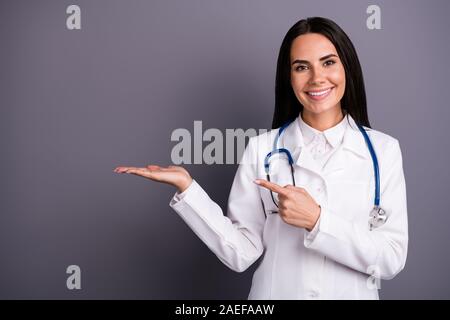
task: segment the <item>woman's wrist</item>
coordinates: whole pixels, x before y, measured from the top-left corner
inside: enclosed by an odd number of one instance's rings
[[[312,216],[312,220],[308,229],[307,227],[306,229],[309,233],[310,232],[313,230],[316,224],[319,219],[321,212],[321,207],[322,206],[318,205],[316,213]]]
[[[181,193],[185,191],[191,184],[193,180],[190,176],[188,177],[185,178],[187,179],[184,179],[176,186],[178,190],[179,193]]]

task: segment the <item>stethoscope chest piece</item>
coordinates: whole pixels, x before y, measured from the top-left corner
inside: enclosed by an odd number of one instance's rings
[[[369,223],[370,229],[371,230],[378,227],[382,226],[386,221],[387,220],[387,216],[385,210],[378,206],[375,206],[370,213]]]

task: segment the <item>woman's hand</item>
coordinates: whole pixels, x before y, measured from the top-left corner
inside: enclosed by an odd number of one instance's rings
[[[192,181],[191,177],[187,170],[179,166],[174,166],[162,167],[155,165],[149,165],[143,168],[131,167],[117,167],[113,172],[120,173],[129,173],[144,177],[150,179],[154,181],[166,183],[172,185],[176,187],[180,193],[187,189],[190,185]]]
[[[304,228],[309,231],[313,229],[320,216],[321,208],[309,194],[305,189],[289,185],[282,187],[274,183],[265,180],[257,179],[254,182],[259,185],[268,189],[278,194],[279,203],[278,204],[280,217],[287,223],[299,227]]]

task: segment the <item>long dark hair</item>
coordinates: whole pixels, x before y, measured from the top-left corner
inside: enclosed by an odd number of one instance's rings
[[[295,95],[291,85],[290,76],[290,53],[293,40],[298,36],[309,33],[316,33],[321,34],[328,38],[334,45],[345,70],[346,85],[344,94],[341,100],[341,107],[344,113],[348,113],[352,116],[356,123],[363,126],[370,127],[367,111],[367,106],[364,82],[361,66],[355,49],[351,41],[344,31],[334,22],[329,19],[321,17],[311,17],[299,21],[290,28],[282,42],[279,53],[277,64],[275,91],[275,108],[272,126],[273,129],[277,128],[290,121],[294,120],[299,114],[303,110],[303,106]]]

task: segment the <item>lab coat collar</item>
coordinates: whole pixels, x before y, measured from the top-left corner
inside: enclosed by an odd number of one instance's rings
[[[366,159],[370,157],[365,141],[354,120],[348,113],[346,116],[348,121],[341,146],[342,150],[337,150],[335,155],[332,156],[325,166],[323,170],[325,174],[329,172],[342,169],[345,164],[345,154],[341,151],[346,150],[351,152],[362,158]],[[288,149],[291,153],[296,164],[297,165],[315,172],[320,172],[316,161],[314,160],[309,152],[302,152],[302,150],[306,151],[304,138],[300,128],[299,115],[283,132],[280,138],[280,145]]]

